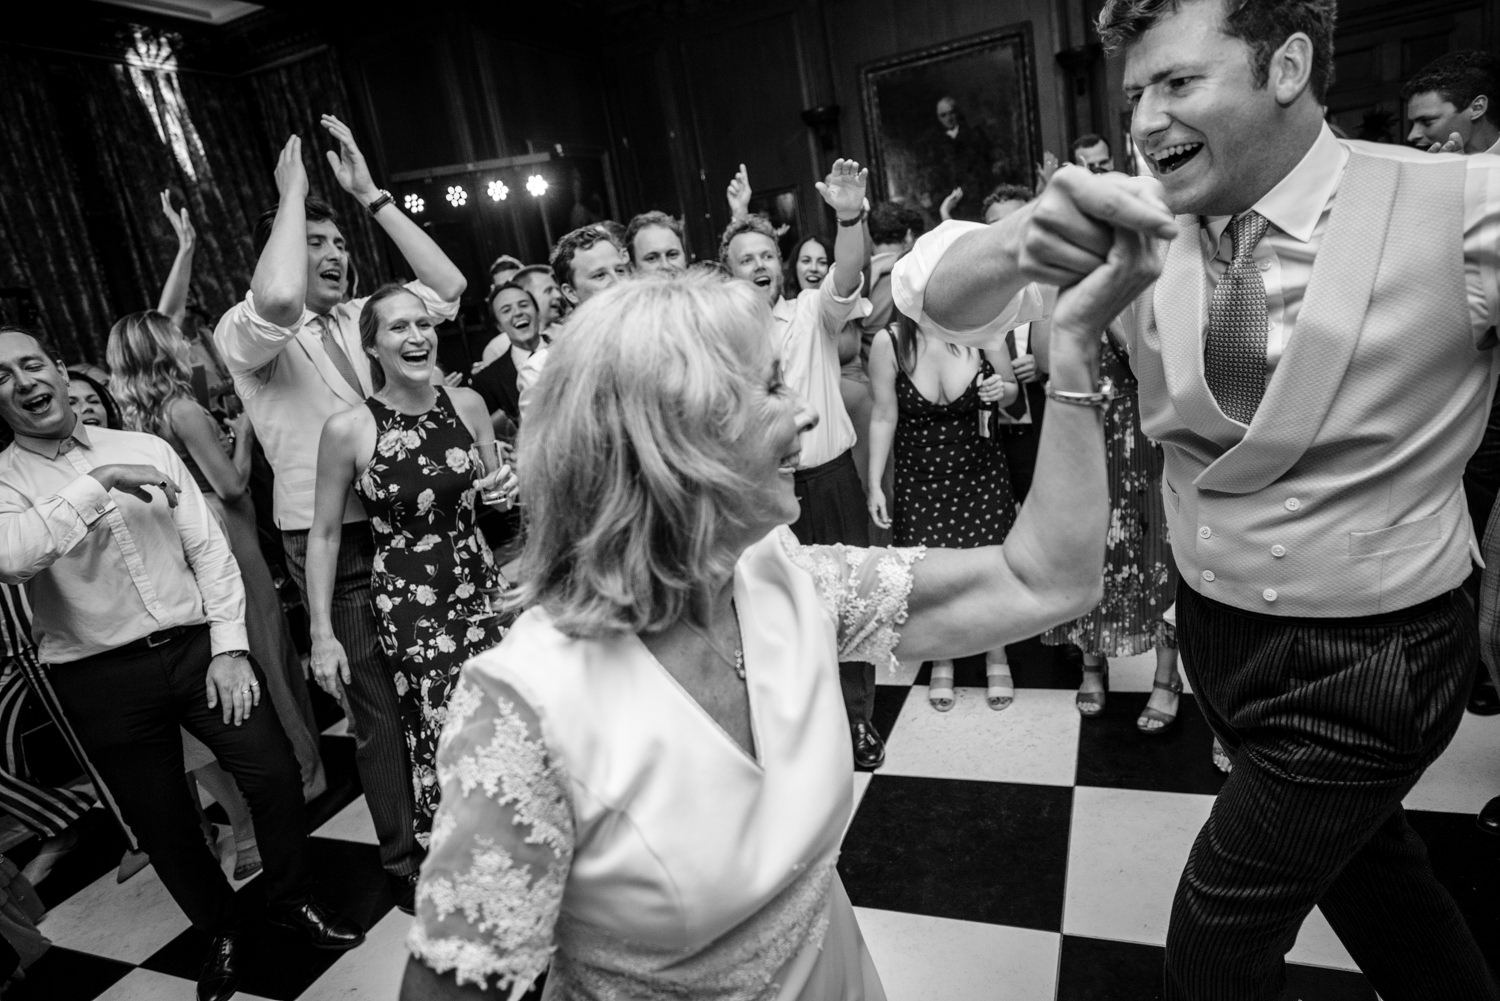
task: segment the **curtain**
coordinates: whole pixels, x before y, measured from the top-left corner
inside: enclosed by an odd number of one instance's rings
[[[170,225],[160,210],[159,192],[170,189],[176,207],[187,205],[197,236],[190,300],[211,322],[244,295],[255,267],[252,231],[259,214],[277,204],[273,172],[278,153],[292,130],[302,136],[311,192],[335,207],[365,292],[389,271],[385,240],[368,214],[337,185],[322,152],[335,146],[317,122],[324,111],[338,116],[358,132],[334,58],[327,50],[244,78],[178,71],[168,45],[139,33],[119,63],[0,49],[0,266],[0,285],[30,287],[40,307],[40,325],[70,361],[102,361],[108,329],[119,315],[155,306],[178,247]]]
[[[64,150],[61,105],[49,91],[51,67],[27,53],[10,52],[0,59],[0,285],[31,290],[38,310],[37,325],[69,359],[89,356],[81,345],[91,341],[90,333],[111,317],[112,301],[92,241],[86,238],[87,227],[84,191],[73,160]]]

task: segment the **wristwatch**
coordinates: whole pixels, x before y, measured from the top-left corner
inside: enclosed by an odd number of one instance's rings
[[[394,203],[394,197],[390,191],[385,189],[379,189],[378,197],[367,206],[368,211],[372,217],[387,205]]]
[[[838,226],[847,228],[859,225],[866,217],[866,210],[862,207],[859,214],[855,217],[847,220],[840,217],[836,219]]]

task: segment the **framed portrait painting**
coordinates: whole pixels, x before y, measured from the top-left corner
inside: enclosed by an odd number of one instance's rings
[[[934,225],[943,201],[952,196],[951,217],[980,220],[983,200],[998,184],[1034,185],[1035,165],[1042,159],[1030,24],[1020,24],[867,64],[859,70],[874,196],[918,207]]]

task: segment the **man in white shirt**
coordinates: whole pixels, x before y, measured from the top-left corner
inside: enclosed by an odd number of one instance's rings
[[[327,206],[307,197],[308,183],[298,136],[291,136],[281,153],[274,173],[280,198],[277,208],[263,215],[256,232],[258,259],[248,294],[222,317],[213,336],[275,474],[274,517],[281,530],[289,568],[306,601],[305,557],[314,504],[318,433],[331,415],[360,404],[372,391],[370,362],[362,351],[358,324],[364,299],[346,300],[351,265],[335,215]],[[369,589],[374,547],[363,508],[351,492],[346,501],[333,605],[333,627],[349,658],[349,678],[316,661],[312,667],[319,684],[343,702],[356,743],[356,761],[380,844],[382,865],[394,880],[398,906],[409,913],[421,856],[414,834],[411,777],[391,673],[378,642]],[[377,188],[347,126],[326,115],[322,125],[341,147],[327,156],[339,185],[369,210],[418,277],[408,285],[437,320],[452,320],[466,284],[462,274],[423,230],[400,211],[389,192]]]
[[[1134,139],[1150,163],[1152,179],[1059,170],[1037,201],[992,228],[948,223],[919,242],[895,275],[897,305],[963,343],[986,343],[1029,316],[1017,296],[1029,280],[1069,286],[1109,256],[1122,227],[1172,237],[1160,279],[1119,318],[1138,383],[1142,429],[1165,449],[1164,502],[1182,584],[1177,595],[1178,640],[1199,706],[1235,763],[1190,856],[1178,887],[1166,944],[1166,999],[1270,1001],[1282,992],[1285,954],[1305,916],[1317,905],[1382,997],[1496,1000],[1500,989],[1451,897],[1438,881],[1400,802],[1457,729],[1476,664],[1473,611],[1460,591],[1476,548],[1459,478],[1480,437],[1496,377],[1493,326],[1500,315],[1500,161],[1337,140],[1323,122],[1322,106],[1332,67],[1334,0],[1107,0],[1098,20],[1106,46],[1123,52]]]
[[[204,742],[234,778],[250,805],[262,855],[269,920],[326,949],[351,949],[364,939],[358,929],[326,914],[311,897],[312,877],[306,850],[306,819],[297,766],[274,711],[260,708],[263,676],[248,656],[243,583],[228,544],[188,471],[168,443],[153,435],[82,425],[67,402],[68,373],[50,350],[24,329],[0,326],[0,418],[15,434],[15,442],[0,453],[0,581],[27,586],[37,650],[63,708],[173,899],[197,928],[213,939],[198,984],[198,1001],[223,1001],[233,994],[238,980],[237,941],[246,917],[201,833],[182,773],[181,726]]]
[[[802,511],[791,529],[803,544],[869,545],[864,493],[852,455],[856,435],[840,392],[839,331],[861,308],[862,271],[866,260],[865,200],[866,174],[853,160],[837,160],[817,190],[838,217],[833,270],[816,289],[803,290],[795,299],[783,298],[783,268],[774,228],[764,216],[748,215],[731,222],[721,238],[720,260],[735,278],[751,282],[763,291],[772,309],[774,324],[771,337],[780,354],[781,371],[788,387],[807,401],[817,415],[817,424],[801,436],[794,489]],[[871,722],[875,690],[874,666],[853,662],[839,665],[856,765],[871,770],[884,761],[884,742]],[[743,168],[730,188],[731,211],[737,207],[736,193],[749,197]]]
[[[1448,54],[1424,66],[1401,89],[1401,99],[1406,102],[1406,114],[1413,125],[1406,140],[1425,149],[1435,147],[1442,148],[1456,137],[1458,148],[1452,152],[1500,154],[1500,59],[1480,50],[1465,50]]]

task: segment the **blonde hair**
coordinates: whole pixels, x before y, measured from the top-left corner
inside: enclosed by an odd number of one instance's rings
[[[657,631],[686,616],[701,622],[714,587],[728,578],[769,486],[743,475],[739,440],[761,433],[751,403],[769,347],[770,312],[754,285],[701,274],[645,275],[622,282],[584,303],[554,346],[520,431],[517,462],[528,525],[514,607],[541,605],[561,632],[576,638]]]
[[[167,430],[165,412],[167,404],[179,397],[192,398],[190,357],[187,343],[169,317],[155,309],[129,314],[116,321],[110,331],[106,348],[106,361],[111,371],[110,389],[120,406],[122,421],[126,429],[155,433]]]

